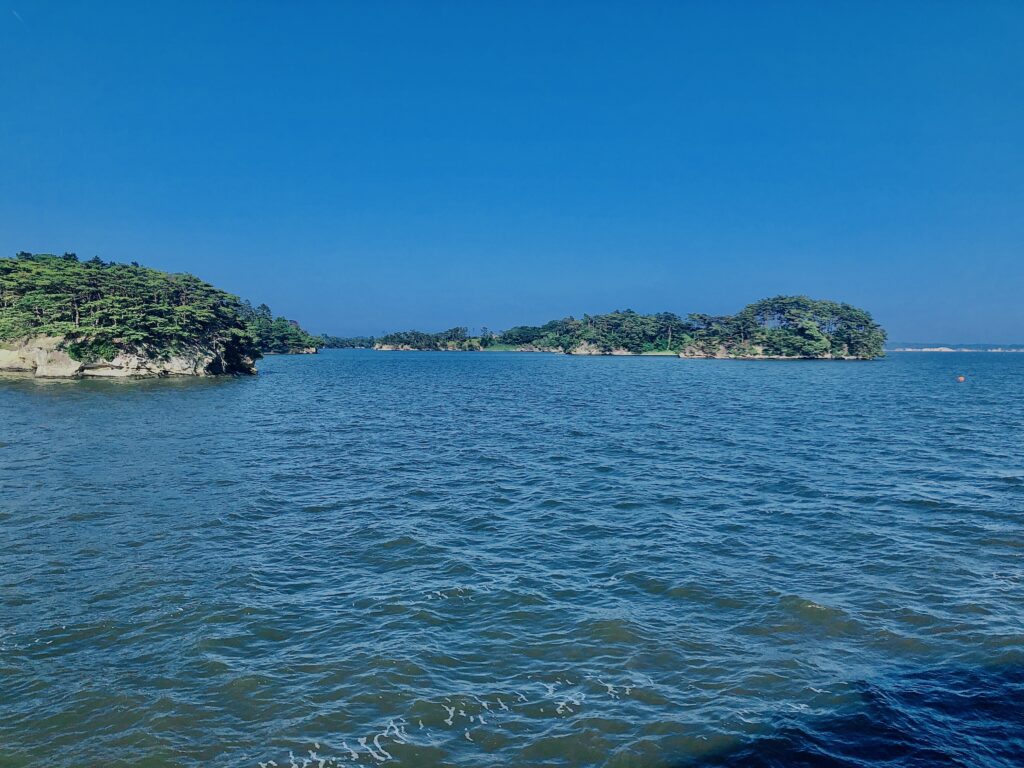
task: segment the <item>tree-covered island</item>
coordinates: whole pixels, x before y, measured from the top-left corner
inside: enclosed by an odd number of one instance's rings
[[[844,303],[811,299],[803,296],[780,296],[755,302],[734,315],[718,316],[691,314],[684,317],[669,312],[647,315],[628,310],[551,321],[540,326],[516,326],[496,335],[485,329],[477,336],[470,336],[466,327],[457,327],[437,334],[409,331],[390,334],[376,339],[376,350],[446,350],[471,351],[504,350],[557,352],[579,355],[667,354],[697,358],[776,359],[843,359],[868,360],[883,356],[886,333],[866,311]]]
[[[255,361],[265,354],[315,352],[320,341],[286,318],[275,318],[266,304],[255,307],[188,274],[171,274],[133,264],[109,263],[97,258],[81,262],[75,254],[32,254],[23,252],[12,258],[0,259],[0,371],[25,371],[40,376],[69,377],[85,376],[108,377],[180,375],[255,374]]]
[[[170,274],[138,265],[79,259],[73,254],[22,254],[0,261],[0,371],[25,371],[40,376],[76,377],[247,374],[255,373],[255,361],[266,354],[316,353],[318,347],[373,348],[380,350],[538,351],[585,355],[669,354],[690,357],[757,359],[871,359],[882,356],[886,334],[867,311],[843,303],[782,296],[757,301],[732,316],[662,313],[646,315],[629,310],[551,321],[539,326],[517,326],[496,334],[486,329],[472,337],[465,326],[437,333],[399,332],[377,338],[312,336],[291,320],[275,316],[264,303],[256,307],[189,274]]]

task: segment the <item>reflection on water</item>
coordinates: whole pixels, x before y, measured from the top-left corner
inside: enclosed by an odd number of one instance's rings
[[[4,379],[0,395],[0,764],[196,766],[386,764],[399,766],[586,765],[1009,765],[1021,763],[1020,674],[1024,653],[1024,442],[1024,355],[909,355],[869,364],[752,363],[507,354],[390,354],[356,351],[266,359],[257,378],[75,382]]]
[[[0,394],[6,392],[30,394],[44,394],[54,392],[78,394],[143,394],[167,391],[177,391],[237,385],[251,377],[229,376],[193,377],[189,376],[105,378],[96,377],[75,379],[38,377],[26,372],[0,372]]]

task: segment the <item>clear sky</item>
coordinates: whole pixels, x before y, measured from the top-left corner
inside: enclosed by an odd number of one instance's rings
[[[1024,341],[1024,2],[465,2],[59,2],[0,0],[0,251],[64,251],[192,273],[298,320],[312,331],[351,334],[460,325],[494,328],[620,308],[727,313],[766,295],[798,293],[847,301],[869,308],[897,341]]]

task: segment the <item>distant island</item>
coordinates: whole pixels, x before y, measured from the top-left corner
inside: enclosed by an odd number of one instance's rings
[[[0,259],[0,372],[26,372],[42,377],[125,377],[185,375],[255,374],[255,362],[265,354],[315,353],[321,342],[294,322],[274,315],[264,303],[256,307],[189,274],[171,274],[133,264],[107,263],[97,257],[83,262],[73,253],[58,255],[20,252],[15,258]]]
[[[331,349],[373,349],[376,343],[376,339],[371,336],[342,337],[325,334],[321,334],[318,338],[321,347]]]
[[[479,336],[470,336],[466,327],[457,327],[438,333],[411,331],[388,334],[375,340],[374,349],[388,351],[413,350],[457,351],[529,351],[556,352],[574,355],[620,355],[665,354],[688,358],[869,360],[883,356],[886,334],[868,312],[845,303],[817,300],[802,296],[779,296],[752,303],[735,315],[717,316],[693,313],[683,317],[669,312],[647,315],[628,310],[552,321],[540,326],[517,326],[497,334],[484,329]]]
[[[79,259],[75,254],[21,254],[0,260],[0,372],[22,372],[44,377],[200,376],[256,373],[255,362],[266,354],[315,354],[320,347],[389,350],[558,352],[573,355],[676,355],[689,358],[870,360],[882,356],[887,335],[866,311],[847,304],[795,296],[778,296],[750,304],[735,315],[676,314],[668,312],[646,315],[629,310],[551,321],[539,326],[517,326],[496,334],[486,329],[472,337],[464,326],[437,333],[409,331],[371,337],[312,336],[292,320],[274,316],[267,304],[256,307],[189,274],[170,274],[138,265]]]
[[[1006,353],[1024,353],[1024,344],[962,344],[956,345],[931,343],[923,344],[915,344],[903,343],[887,348],[887,352],[931,352],[936,353],[971,352]]]

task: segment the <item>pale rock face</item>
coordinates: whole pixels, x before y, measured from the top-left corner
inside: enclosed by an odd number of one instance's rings
[[[589,342],[584,341],[578,344],[567,352],[569,355],[600,355],[604,354],[600,348]]]
[[[767,354],[762,347],[754,347],[746,354],[730,355],[728,351],[723,345],[712,352],[705,352],[695,347],[688,347],[677,355],[681,358],[734,359],[743,360],[803,360],[810,359],[833,360],[855,360],[856,358],[851,356],[827,354],[814,358],[794,356],[775,355]]]
[[[63,339],[59,337],[49,337],[41,336],[19,343],[7,343],[0,345],[0,371],[31,372],[38,377],[67,378],[79,375],[83,367],[81,362],[73,360],[66,352],[59,348]]]
[[[575,355],[579,355],[598,356],[602,355],[623,356],[629,356],[635,354],[624,348],[614,348],[607,352],[601,349],[600,347],[589,342],[584,341],[569,350],[566,354]]]
[[[101,360],[84,363],[72,359],[61,347],[64,340],[60,337],[35,337],[21,341],[0,344],[0,372],[30,372],[37,377],[70,378],[84,377],[115,378],[175,376],[209,376],[221,372],[224,365],[218,350],[200,347],[163,359],[139,353],[122,352],[109,361]],[[251,360],[245,360],[245,364],[251,373],[255,371]]]
[[[13,349],[3,345],[0,349],[0,371],[11,372],[31,372],[35,370],[35,364],[19,349]]]
[[[720,346],[711,353],[702,350],[696,347],[691,346],[684,349],[678,356],[682,358],[702,358],[725,359],[730,357],[728,351],[724,346]]]
[[[216,360],[216,355],[210,353],[203,355],[198,353],[191,356],[171,356],[165,360],[146,357],[138,354],[120,353],[110,361],[100,360],[86,364],[82,372],[83,377],[109,377],[167,376],[178,375],[201,376],[210,375],[207,369]]]
[[[82,370],[83,366],[81,362],[74,360],[65,352],[61,350],[38,350],[36,356],[35,377],[62,378],[76,377]]]

